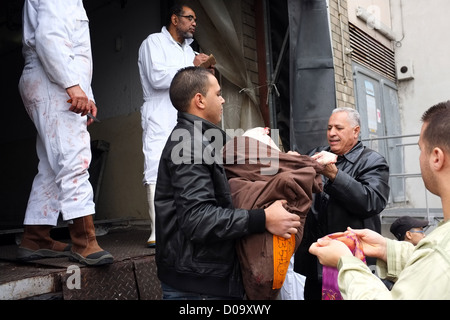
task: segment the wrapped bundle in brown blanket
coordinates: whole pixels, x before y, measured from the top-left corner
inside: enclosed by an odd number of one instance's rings
[[[312,201],[312,194],[322,190],[322,181],[319,174],[323,166],[308,156],[285,154],[253,138],[242,136],[229,141],[224,148],[223,159],[232,194],[234,207],[248,209],[265,208],[277,200],[287,199],[286,209],[290,212],[299,215],[301,219],[301,224],[296,235],[290,239],[286,239],[273,235],[268,232],[246,236],[237,242],[237,252],[241,266],[244,285],[247,297],[253,300],[261,300],[276,299],[285,278],[291,256],[298,247],[302,239],[304,223]]]

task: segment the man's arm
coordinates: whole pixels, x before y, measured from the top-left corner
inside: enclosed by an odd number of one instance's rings
[[[339,287],[344,299],[391,299],[402,292],[390,292],[381,280],[373,274],[366,264],[359,259],[353,256],[348,247],[342,242],[325,237],[310,246],[309,252],[317,256],[321,264],[332,267],[336,267],[339,271],[338,279]],[[409,243],[396,241],[385,238],[373,230],[365,229],[360,230],[350,229],[357,235],[361,242],[363,247],[363,251],[366,256],[377,258],[380,261],[387,262],[389,272],[390,276],[398,276],[405,266],[415,248]]]
[[[386,286],[374,275],[364,262],[358,258],[354,257],[347,245],[340,241],[325,237],[312,244],[309,250],[311,254],[316,255],[322,265],[337,268],[339,271],[338,280],[339,288],[344,299],[391,299],[390,293]],[[364,255],[386,260],[386,239],[379,234],[371,230],[365,229],[363,230],[353,230],[360,240],[363,247]]]
[[[88,20],[83,9],[75,6],[76,1],[63,1],[48,1],[40,1],[37,15],[38,23],[35,36],[36,38],[36,51],[47,75],[51,81],[65,89],[79,84],[79,76],[74,63],[74,48],[73,37],[74,29],[78,19],[82,23],[88,23]]]
[[[300,217],[290,213],[284,209],[282,201],[277,201],[264,210],[260,209],[250,210],[221,207],[216,198],[214,183],[221,183],[212,180],[210,171],[208,167],[200,164],[182,164],[171,167],[174,171],[171,176],[177,181],[171,181],[174,188],[174,196],[177,209],[177,218],[183,231],[191,240],[200,242],[239,238],[248,234],[262,232],[266,229],[272,233],[286,238],[297,232],[296,228],[300,226]],[[224,183],[228,183],[225,178]]]
[[[89,101],[94,99],[90,88],[86,88],[90,91],[86,93],[79,85],[80,81],[79,70],[75,67],[74,59],[76,54],[73,48],[77,45],[76,41],[85,45],[90,45],[89,32],[78,35],[76,33],[82,30],[89,30],[87,17],[83,7],[77,7],[75,1],[41,1],[37,12],[38,26],[36,30],[36,51],[47,75],[50,80],[66,90],[70,101],[67,108],[72,112],[79,113],[84,116],[89,112],[97,114],[97,109],[94,103]]]

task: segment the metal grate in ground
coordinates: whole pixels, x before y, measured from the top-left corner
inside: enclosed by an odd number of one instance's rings
[[[100,267],[89,267],[70,261],[66,258],[40,259],[32,262],[22,263],[15,261],[15,256],[17,249],[17,245],[6,245],[0,246],[0,299],[29,299],[37,296],[53,294],[53,297],[68,300],[125,300],[148,299],[156,300],[161,298],[161,291],[158,279],[156,275],[156,265],[154,261],[154,249],[149,248],[145,245],[149,235],[148,228],[132,226],[111,230],[106,235],[96,237],[102,248],[112,253],[114,257],[114,264]],[[79,280],[79,287],[75,286]]]

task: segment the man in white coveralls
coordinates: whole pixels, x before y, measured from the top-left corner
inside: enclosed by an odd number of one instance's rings
[[[143,92],[144,103],[141,108],[141,122],[143,130],[144,176],[143,182],[147,189],[147,195],[149,206],[149,212],[151,223],[151,234],[147,242],[149,247],[155,247],[155,231],[154,224],[155,218],[154,199],[157,171],[162,150],[172,130],[176,124],[177,111],[173,106],[169,97],[169,88],[172,80],[179,69],[189,66],[197,66],[208,59],[208,55],[200,53],[196,55],[190,45],[193,41],[193,36],[195,32],[197,19],[194,11],[185,5],[177,4],[170,9],[167,21],[167,25],[162,27],[161,32],[151,34],[143,41],[139,50],[138,64]]]
[[[93,218],[95,207],[93,200],[93,190],[89,180],[88,170],[91,160],[90,137],[87,127],[93,121],[86,116],[89,111],[95,117],[97,112],[91,87],[92,69],[92,59],[89,28],[89,23],[82,0],[26,0],[23,9],[23,53],[25,64],[19,85],[20,93],[26,109],[37,130],[37,154],[39,159],[38,172],[33,182],[24,221],[24,235],[18,251],[18,260],[31,260],[50,257],[69,256],[73,260],[88,265],[101,265],[113,263],[113,255],[99,247],[96,239]],[[53,240],[50,236],[51,227],[56,225],[60,212],[64,221],[69,221],[69,228],[72,245]]]

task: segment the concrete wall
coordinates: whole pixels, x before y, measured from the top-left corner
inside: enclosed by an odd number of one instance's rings
[[[425,110],[437,103],[450,99],[450,79],[449,75],[450,65],[450,44],[445,39],[445,33],[450,27],[450,22],[448,18],[448,13],[450,9],[450,2],[445,0],[422,1],[418,0],[399,0],[391,1],[392,23],[393,30],[398,36],[397,40],[394,45],[397,68],[403,65],[411,63],[414,75],[413,79],[398,81],[398,92],[402,118],[403,134],[419,134],[421,125],[420,118]],[[414,206],[424,207],[425,201],[423,184],[419,181],[411,180],[408,184],[409,199]],[[418,157],[420,152],[417,147],[408,148],[407,156],[407,172],[420,172]],[[429,194],[429,203],[431,207],[440,207],[440,201],[436,196]]]

